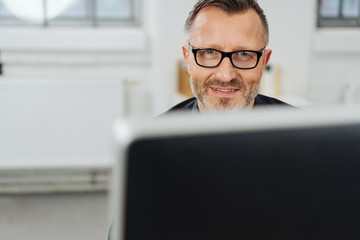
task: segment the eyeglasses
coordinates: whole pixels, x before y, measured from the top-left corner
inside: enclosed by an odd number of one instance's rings
[[[207,48],[195,48],[189,44],[189,49],[194,53],[195,61],[199,66],[207,68],[214,68],[219,66],[224,58],[228,57],[235,68],[242,69],[246,70],[256,68],[258,64],[260,58],[264,53],[265,49],[264,47],[262,51],[243,50],[231,52],[223,52],[215,49]]]

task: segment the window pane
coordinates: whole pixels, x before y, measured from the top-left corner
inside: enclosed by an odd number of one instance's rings
[[[7,26],[21,25],[21,26],[25,25],[32,26],[37,26],[40,24],[37,22],[31,21],[27,21],[28,18],[30,18],[28,12],[30,11],[26,11],[25,10],[26,14],[21,14],[20,15],[21,11],[14,11],[14,5],[13,3],[10,7],[8,2],[6,2],[6,4],[1,0],[0,1],[0,25]]]
[[[321,17],[339,17],[340,7],[340,0],[321,0],[320,7],[320,13]]]
[[[0,0],[0,15],[4,17],[9,17],[13,16],[11,14],[6,8]]]
[[[33,0],[39,5],[32,4],[28,0],[0,0],[0,25],[30,25],[57,26],[122,26],[130,24],[136,24],[138,16],[134,8],[136,4],[134,2],[139,0]],[[19,14],[12,11],[8,11],[3,1],[7,1],[6,4],[12,3],[10,5],[22,6],[25,12],[38,12],[36,15],[36,21],[32,21],[20,16],[14,17]],[[44,15],[43,4],[46,1],[46,9],[47,21],[44,21]]]
[[[359,17],[359,0],[343,0],[342,12],[342,16],[346,18],[355,18]]]
[[[75,0],[73,4],[66,9],[61,15],[62,18],[83,18],[87,16],[87,13],[86,0]]]
[[[122,19],[131,18],[132,14],[131,11],[131,7],[130,0],[97,0],[97,16],[98,18],[109,19]]]
[[[50,26],[79,26],[88,27],[93,25],[92,22],[91,13],[90,9],[88,5],[88,0],[73,0],[75,1],[58,16],[55,18],[50,20],[49,23]]]

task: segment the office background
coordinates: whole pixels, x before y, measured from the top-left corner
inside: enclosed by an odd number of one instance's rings
[[[122,79],[127,86],[126,112],[131,114],[144,113],[155,115],[164,111],[178,101],[176,97],[177,82],[177,61],[182,58],[181,46],[185,41],[182,29],[188,12],[195,0],[175,1],[147,0],[138,5],[141,7],[140,26],[128,27],[75,27],[71,28],[61,27],[38,28],[26,27],[2,27],[0,43],[2,54],[1,58],[4,64],[2,80],[57,79],[64,80],[81,79],[90,80]],[[305,99],[313,105],[342,104],[346,98],[344,93],[349,85],[357,87],[359,81],[357,67],[359,48],[358,44],[359,28],[317,28],[318,2],[309,0],[298,3],[283,0],[265,1],[258,1],[267,14],[270,26],[270,48],[274,50],[270,64],[281,67],[281,94],[296,98]]]
[[[143,0],[135,3],[137,20],[132,24],[63,27],[65,26],[0,26],[0,47],[3,72],[0,78],[1,101],[0,106],[0,171],[0,208],[2,213],[0,219],[0,239],[20,239],[23,235],[32,236],[36,239],[47,239],[61,230],[65,236],[54,236],[50,239],[65,239],[75,235],[77,239],[97,239],[106,234],[112,214],[108,207],[108,186],[110,171],[112,165],[110,123],[116,116],[156,116],[184,98],[177,92],[178,80],[178,62],[182,57],[181,47],[185,42],[182,25],[196,0]],[[277,97],[295,105],[306,108],[334,105],[347,105],[360,103],[360,69],[357,65],[360,61],[360,27],[318,27],[318,2],[313,0],[258,0],[268,18],[270,29],[270,47],[273,51],[270,64],[280,71]],[[95,89],[104,88],[100,95]],[[85,92],[80,86],[89,86]],[[51,88],[52,94],[44,94]],[[46,120],[54,122],[48,125]],[[61,222],[68,222],[60,227]],[[48,105],[44,100],[49,99]]]

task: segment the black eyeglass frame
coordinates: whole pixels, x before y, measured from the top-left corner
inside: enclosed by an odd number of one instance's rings
[[[235,68],[244,70],[248,70],[256,68],[262,55],[264,54],[266,47],[264,47],[261,51],[247,50],[241,50],[230,52],[225,52],[218,50],[210,48],[195,48],[189,43],[188,42],[189,49],[194,55],[195,60],[196,64],[202,67],[207,68],[215,68],[219,66],[224,58],[227,57],[229,58],[231,63]],[[238,52],[252,52],[257,54],[257,59],[256,64],[254,67],[246,68],[241,68],[237,66],[233,63],[232,56],[232,54],[236,53],[240,53]],[[205,66],[198,63],[197,59],[197,55],[196,55],[199,50],[212,50],[221,53],[222,56],[218,64],[213,66]]]

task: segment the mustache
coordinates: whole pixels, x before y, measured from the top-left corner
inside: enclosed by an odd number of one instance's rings
[[[203,87],[207,87],[205,88],[212,86],[225,87],[223,88],[229,87],[241,89],[245,89],[246,87],[244,83],[240,80],[234,79],[230,80],[232,81],[226,82],[216,79],[212,79],[207,81],[203,84]]]

